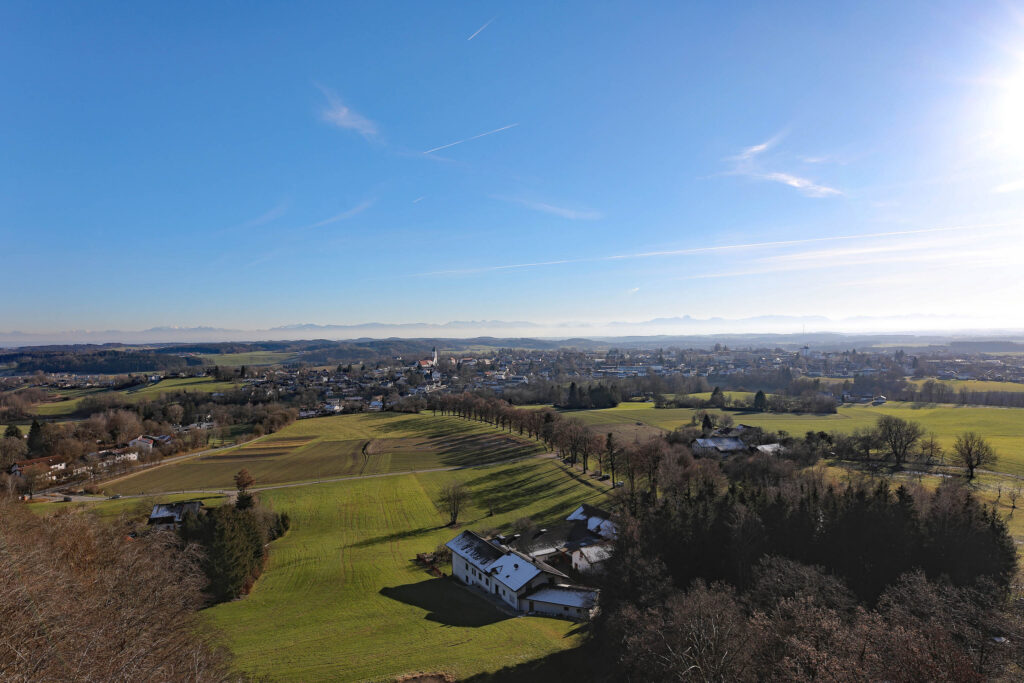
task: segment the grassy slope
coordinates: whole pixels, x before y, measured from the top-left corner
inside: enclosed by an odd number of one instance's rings
[[[918,422],[929,431],[935,432],[944,447],[949,448],[958,434],[970,430],[980,432],[990,440],[1000,457],[996,468],[1001,471],[1024,475],[1024,409],[970,406],[932,405],[891,402],[881,406],[852,405],[840,407],[838,414],[826,415],[802,414],[777,414],[730,412],[735,422],[758,426],[771,430],[784,430],[797,436],[811,430],[850,432],[857,428],[872,426],[880,415],[887,414]],[[653,404],[624,403],[612,409],[571,413],[596,428],[618,425],[627,431],[637,422],[665,429],[671,429],[689,423],[695,411],[688,409],[654,409]]]
[[[292,531],[273,545],[268,569],[248,598],[207,610],[207,619],[224,632],[241,668],[274,680],[387,680],[405,672],[445,670],[462,677],[545,656],[578,644],[572,622],[541,618],[507,618],[451,580],[433,578],[412,563],[416,553],[429,551],[453,536],[433,502],[441,485],[456,478],[469,484],[479,504],[490,499],[496,515],[488,518],[483,508],[474,505],[464,517],[466,528],[499,527],[527,514],[540,522],[561,518],[582,501],[600,503],[604,490],[574,478],[552,460],[540,459],[489,467],[325,484],[264,492],[261,499],[292,517]]]
[[[257,352],[216,354],[202,354],[201,358],[209,364],[234,367],[243,365],[254,366],[262,366],[287,363],[296,358],[295,354],[287,352],[255,351]]]
[[[386,413],[364,414],[301,420],[273,435],[224,452],[176,463],[124,479],[108,487],[108,492],[133,493],[189,489],[216,489],[233,487],[233,474],[243,467],[249,470],[261,485],[315,480],[325,478],[480,464],[540,453],[541,448],[532,443],[502,434],[490,426],[451,417]]]
[[[60,392],[59,396],[63,399],[37,405],[34,410],[39,416],[58,417],[72,415],[78,410],[81,402],[86,396],[95,396],[107,393],[117,394],[131,401],[138,401],[155,398],[162,394],[178,391],[210,393],[231,390],[235,385],[231,382],[217,381],[212,377],[200,377],[198,378],[180,378],[166,379],[156,383],[126,390],[112,391],[97,389],[71,390]]]

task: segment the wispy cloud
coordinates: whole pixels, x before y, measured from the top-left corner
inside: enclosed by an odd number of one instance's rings
[[[784,136],[782,132],[763,142],[743,149],[741,152],[730,159],[736,161],[744,161],[752,159],[775,146]]]
[[[371,207],[376,203],[376,199],[370,199],[362,202],[354,207],[330,217],[299,229],[304,230],[314,229],[349,219],[361,213]]]
[[[363,212],[371,207],[376,203],[376,199],[367,199],[351,208],[319,221],[290,230],[289,239],[281,246],[264,253],[259,257],[244,266],[248,268],[277,259],[283,254],[294,251],[302,245],[297,240],[310,231],[343,221],[347,220]]]
[[[597,220],[602,218],[603,214],[599,211],[588,209],[578,209],[562,207],[542,202],[539,202],[516,198],[511,198],[499,196],[494,196],[494,198],[503,201],[514,203],[538,211],[558,216],[572,220]]]
[[[818,184],[808,179],[782,172],[771,172],[763,174],[750,174],[758,177],[787,185],[800,191],[804,194],[811,197],[823,197],[839,195],[843,194],[840,190],[830,187]]]
[[[779,183],[794,188],[806,196],[818,198],[843,195],[842,191],[832,187],[824,185],[792,173],[765,169],[760,162],[762,155],[774,148],[783,137],[782,132],[763,142],[743,149],[739,153],[726,159],[734,163],[729,175],[739,175]]]
[[[486,22],[471,35],[467,39],[467,41],[471,41],[492,23],[497,17],[493,17],[493,18]]]
[[[632,295],[637,293],[641,289],[638,287],[634,287],[626,291],[627,295]]]
[[[424,272],[413,274],[418,276],[459,275],[554,266],[558,265],[646,259],[750,250],[792,247],[810,244],[919,235],[931,235],[937,233],[968,232],[984,229],[1012,227],[1018,231],[1021,227],[1021,222],[1010,222],[979,225],[969,225],[855,234],[785,240],[704,246],[581,258],[567,258],[542,261]]]
[[[1022,178],[1017,180],[1001,184],[993,188],[991,192],[1000,194],[1007,193],[1012,193],[1024,190],[1024,178]]]
[[[359,114],[346,105],[342,101],[332,90],[318,84],[317,85],[327,100],[327,107],[320,112],[324,121],[340,128],[353,130],[368,138],[377,135],[377,126],[374,122]]]
[[[520,124],[517,122],[483,133],[467,138],[446,144],[424,151],[423,154],[429,154],[470,141],[487,136],[513,128]]]
[[[411,202],[414,204],[416,204],[420,202],[426,198],[425,196],[422,196],[418,197]]]

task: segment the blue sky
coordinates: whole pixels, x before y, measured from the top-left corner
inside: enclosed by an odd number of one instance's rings
[[[1003,2],[901,3],[454,3],[3,3],[0,7],[0,87],[0,239],[2,243],[0,330],[135,329],[166,325],[259,329],[292,323],[443,322],[450,320],[633,321],[672,316],[824,315],[833,318],[915,315],[968,318],[979,325],[1024,326],[1024,8]]]

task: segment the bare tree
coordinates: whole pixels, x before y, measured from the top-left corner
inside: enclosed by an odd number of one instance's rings
[[[881,439],[889,449],[895,465],[900,468],[906,460],[908,455],[918,441],[924,434],[924,430],[919,424],[889,415],[879,417],[876,427]]]
[[[230,672],[228,654],[208,643],[215,634],[209,629],[200,630],[196,612],[202,605],[203,578],[193,549],[179,550],[175,536],[159,532],[124,541],[132,527],[124,522],[102,522],[83,514],[62,512],[42,518],[32,514],[25,506],[0,500],[0,650],[0,681],[114,681],[149,680],[218,682],[243,680]]]
[[[255,482],[254,477],[249,473],[247,469],[243,468],[234,476],[235,485],[239,493],[245,493]]]
[[[1014,510],[1015,512],[1017,500],[1019,499],[1021,493],[1021,489],[1020,485],[1018,485],[1008,491],[1008,496],[1011,502],[1011,511],[1010,516],[1012,517]]]
[[[966,432],[956,438],[953,448],[953,452],[957,461],[968,469],[968,478],[973,479],[977,468],[996,463],[996,455],[991,445],[980,435],[975,432]]]
[[[469,500],[469,492],[463,483],[453,482],[446,485],[442,488],[438,499],[441,510],[449,515],[449,520],[448,526],[456,526],[459,515],[463,508]]]
[[[944,451],[933,431],[922,439],[920,447],[921,457],[925,464],[930,465],[941,463],[944,458]]]

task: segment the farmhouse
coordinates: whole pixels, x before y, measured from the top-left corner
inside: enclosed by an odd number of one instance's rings
[[[496,540],[490,541],[471,531],[465,531],[445,545],[452,551],[453,575],[463,582],[498,598],[518,612],[536,612],[574,618],[588,618],[597,600],[598,592],[594,589],[570,586],[564,583],[568,579],[567,575],[542,561],[504,545]]]

